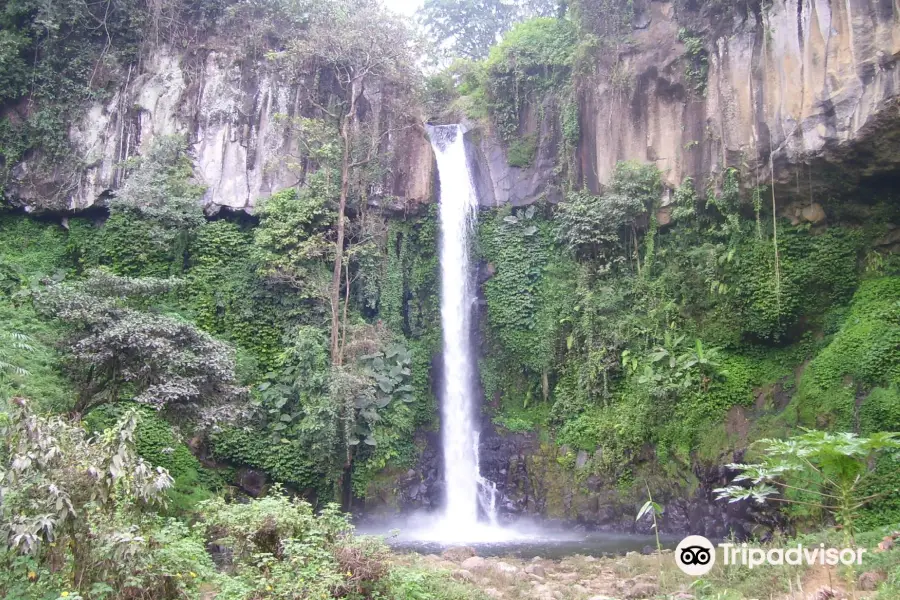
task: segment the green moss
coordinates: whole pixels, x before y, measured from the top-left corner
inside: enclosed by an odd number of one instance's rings
[[[822,315],[832,306],[849,300],[858,282],[857,259],[862,240],[858,232],[837,227],[815,237],[802,228],[783,228],[778,235],[779,266],[776,272],[774,246],[771,240],[760,240],[752,235],[742,236],[724,270],[723,278],[730,289],[730,295],[742,317],[740,322],[744,334],[765,340],[781,340],[794,335],[801,318]]]
[[[57,348],[65,331],[57,325],[40,319],[28,303],[13,303],[0,294],[0,345],[4,342],[9,334],[20,334],[28,336],[27,344],[32,349],[0,348],[0,360],[4,361],[27,370],[27,374],[0,373],[0,402],[4,403],[10,398],[18,396],[28,398],[39,411],[66,412],[74,406],[74,396],[71,384],[66,380]]]
[[[524,168],[530,166],[534,160],[537,149],[537,135],[531,134],[521,138],[513,139],[509,144],[507,154],[508,164],[513,167]]]
[[[35,282],[42,276],[51,276],[64,267],[66,255],[66,231],[56,223],[43,222],[24,217],[0,214],[0,291],[11,291],[29,283]]]
[[[800,425],[851,430],[858,429],[857,403],[865,404],[867,390],[886,386],[891,390],[900,380],[900,312],[897,308],[900,301],[900,277],[883,277],[864,281],[854,295],[847,315],[838,331],[824,348],[810,363],[799,385],[797,397],[791,407]],[[876,392],[868,422],[874,424],[873,416],[882,410],[878,406],[891,403],[890,391]]]
[[[281,443],[262,432],[241,428],[227,428],[211,437],[211,448],[214,456],[219,459],[258,468],[268,473],[277,481],[295,486],[302,490],[314,490],[318,492],[320,498],[334,498],[334,481],[330,481],[318,472],[315,462],[306,456],[302,449],[289,442]]]
[[[189,247],[189,267],[185,276],[188,284],[182,291],[180,305],[201,327],[236,344],[240,348],[249,351],[256,360],[260,370],[270,369],[281,348],[282,335],[289,327],[291,313],[304,305],[301,301],[282,297],[278,289],[270,289],[259,274],[251,232],[243,230],[238,224],[221,220],[208,223],[198,230]]]
[[[177,513],[192,512],[198,503],[211,497],[213,491],[222,485],[222,481],[217,474],[203,467],[186,444],[175,436],[172,426],[163,420],[155,410],[147,407],[140,407],[141,420],[135,434],[135,447],[139,455],[155,467],[165,467],[176,482],[169,494],[169,509]],[[85,425],[90,431],[99,432],[112,426],[129,406],[128,404],[114,404],[104,406],[89,413],[84,419]]]

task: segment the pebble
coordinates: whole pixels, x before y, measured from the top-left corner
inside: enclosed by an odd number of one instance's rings
[[[641,582],[635,584],[632,588],[628,590],[624,593],[624,597],[628,600],[636,600],[655,597],[659,591],[659,585],[648,583],[639,583]]]

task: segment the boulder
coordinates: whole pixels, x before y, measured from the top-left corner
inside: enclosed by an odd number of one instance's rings
[[[462,561],[460,567],[465,570],[472,571],[485,570],[488,566],[488,561],[482,557],[476,556],[472,556]]]
[[[459,546],[446,549],[441,556],[446,560],[454,562],[461,562],[469,558],[476,556],[476,552],[473,547],[463,546]]]
[[[506,576],[513,576],[519,572],[518,568],[505,562],[501,561],[492,564],[491,567],[496,572]]]
[[[875,591],[881,583],[885,581],[886,577],[882,572],[874,571],[868,571],[860,574],[858,586],[861,591]]]
[[[463,569],[459,569],[452,571],[451,576],[455,579],[466,582],[473,582],[475,579],[474,575],[470,571]]]
[[[546,572],[543,566],[539,564],[530,564],[525,567],[524,571],[529,574],[538,576],[542,578],[546,576]]]

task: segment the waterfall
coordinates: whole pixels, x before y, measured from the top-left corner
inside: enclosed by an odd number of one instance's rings
[[[482,477],[479,471],[478,448],[478,422],[475,414],[476,402],[475,369],[471,336],[472,312],[475,303],[474,286],[469,259],[469,243],[477,216],[478,201],[466,157],[462,128],[458,125],[428,127],[436,157],[440,184],[440,259],[441,281],[441,320],[443,339],[442,436],[446,498],[444,521],[458,533],[473,532],[478,525],[479,507],[491,523],[495,523],[496,488],[493,483]]]

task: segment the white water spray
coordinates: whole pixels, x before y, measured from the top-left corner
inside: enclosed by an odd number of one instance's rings
[[[479,507],[490,523],[496,524],[496,487],[480,475],[478,456],[478,425],[474,414],[475,400],[475,371],[471,333],[471,315],[474,305],[473,284],[469,260],[469,241],[474,228],[478,204],[472,177],[468,167],[463,140],[463,129],[457,125],[428,127],[436,156],[440,182],[440,215],[441,319],[443,338],[443,366],[442,431],[446,504],[443,524],[454,531],[456,537],[474,536],[479,528]]]

